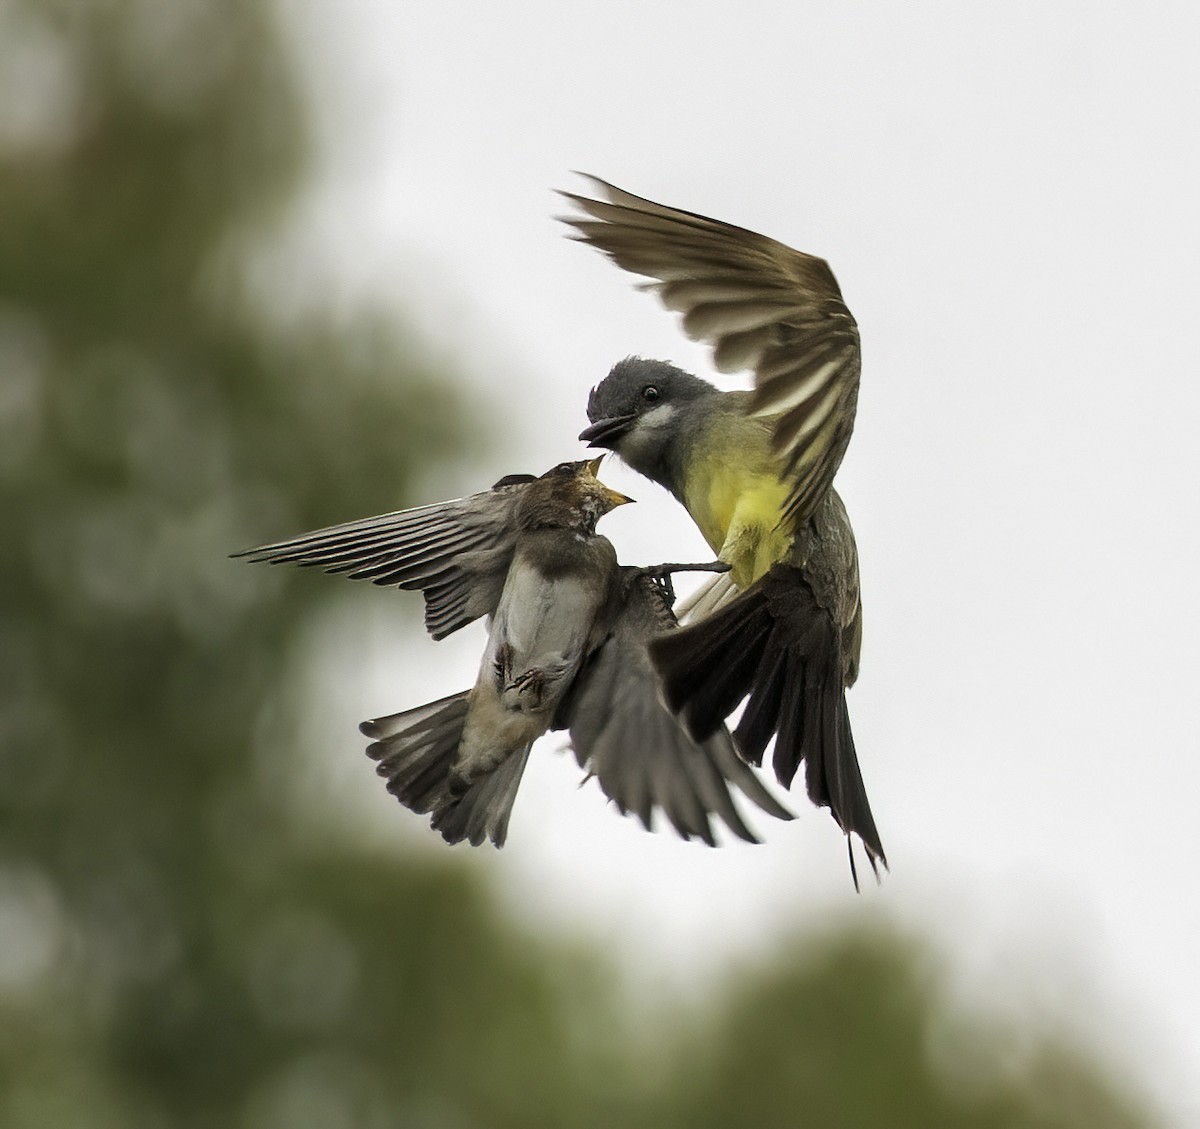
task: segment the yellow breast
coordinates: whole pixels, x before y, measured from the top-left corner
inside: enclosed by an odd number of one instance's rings
[[[744,465],[730,458],[692,468],[684,493],[684,503],[711,548],[731,566],[731,577],[739,587],[746,587],[787,554],[791,541],[791,529],[779,524],[789,492],[772,468]]]

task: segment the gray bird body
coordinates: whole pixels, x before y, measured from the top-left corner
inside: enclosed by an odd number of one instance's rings
[[[460,747],[451,771],[453,781],[468,784],[494,770],[500,762],[529,745],[548,730],[563,697],[572,684],[585,658],[603,638],[607,627],[603,615],[618,565],[615,550],[607,539],[598,535],[586,537],[572,530],[542,528],[521,534],[492,621],[476,684],[468,695],[469,707]]]
[[[654,810],[661,810],[681,836],[715,843],[709,817],[717,815],[741,838],[754,840],[729,795],[734,787],[778,819],[792,818],[738,757],[723,725],[699,742],[683,729],[663,703],[648,652],[650,640],[676,624],[661,592],[644,570],[621,567],[610,542],[594,530],[598,518],[625,499],[594,479],[595,462],[562,464],[539,478],[512,476],[483,494],[325,529],[239,554],[256,561],[299,564],[424,593],[427,629],[438,639],[481,617],[489,617],[487,645],[472,689],[361,725],[373,742],[367,749],[392,792],[408,809],[431,816],[431,824],[449,842],[504,844],[511,812],[533,741],[551,729],[569,729],[576,756],[622,813],[634,813],[650,830]]]

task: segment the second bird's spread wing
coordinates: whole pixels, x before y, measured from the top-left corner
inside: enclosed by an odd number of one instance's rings
[[[255,562],[290,563],[423,593],[426,602],[425,623],[431,635],[438,640],[496,609],[516,544],[513,509],[527,482],[518,475],[490,490],[464,498],[342,524],[235,554]]]
[[[686,334],[711,345],[719,371],[754,370],[756,385],[749,411],[772,419],[773,441],[792,484],[785,511],[800,524],[810,518],[840,464],[853,428],[861,364],[858,330],[827,262],[759,234],[690,212],[655,203],[588,176],[600,199],[562,192],[584,215],[564,218],[581,240],[602,250],[621,268],[646,277],[666,308],[680,313]]]
[[[580,673],[559,723],[568,728],[578,762],[596,777],[602,789],[623,814],[634,813],[649,830],[654,809],[661,809],[677,832],[686,839],[698,838],[712,846],[715,841],[709,817],[716,815],[740,838],[756,841],[733,802],[729,789],[736,787],[768,813],[782,819],[792,818],[736,753],[728,732],[722,727],[703,743],[694,742],[660,699],[657,679],[646,649],[649,638],[675,627],[675,620],[655,582],[636,569],[626,567],[621,570],[611,633]]]

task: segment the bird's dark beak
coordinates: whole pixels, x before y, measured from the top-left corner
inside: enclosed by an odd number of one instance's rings
[[[582,431],[578,436],[579,440],[587,442],[591,447],[600,447],[612,449],[617,441],[628,432],[637,418],[636,412],[625,415],[605,418],[593,423]]]

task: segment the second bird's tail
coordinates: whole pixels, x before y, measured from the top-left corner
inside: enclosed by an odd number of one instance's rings
[[[362,723],[361,732],[374,739],[366,753],[377,762],[377,773],[386,779],[388,790],[412,811],[432,815],[431,825],[451,844],[466,840],[477,846],[489,838],[497,848],[503,846],[515,797],[528,759],[530,745],[511,754],[492,771],[470,785],[465,792],[451,789],[450,774],[462,737],[468,709],[468,690],[408,711]]]
[[[770,737],[775,736],[773,766],[780,783],[789,788],[803,760],[808,795],[815,804],[828,807],[845,834],[858,834],[877,873],[877,863],[887,864],[859,768],[846,703],[839,638],[827,611],[819,606],[799,570],[779,564],[750,588],[700,621],[655,639],[649,647],[668,702],[698,741],[709,737],[745,697],[749,699],[733,737],[748,762],[759,766]],[[850,862],[857,886],[853,851]]]

